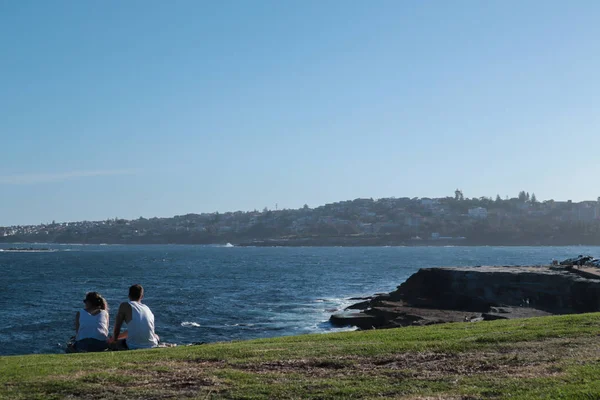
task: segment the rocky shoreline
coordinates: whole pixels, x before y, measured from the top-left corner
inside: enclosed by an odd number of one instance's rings
[[[356,326],[361,329],[379,329],[453,322],[474,322],[487,320],[521,318],[600,311],[600,268],[568,266],[492,266],[425,268],[419,270],[392,292],[367,298],[347,308],[344,312],[333,314],[329,320],[336,326]]]
[[[47,252],[56,251],[55,249],[45,248],[35,248],[31,247],[27,248],[23,248],[9,247],[11,248],[1,249],[0,248],[0,252]]]

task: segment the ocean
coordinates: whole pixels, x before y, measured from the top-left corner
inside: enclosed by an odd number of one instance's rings
[[[196,342],[213,342],[339,331],[328,322],[330,315],[355,302],[349,299],[393,290],[421,267],[454,266],[548,264],[553,259],[562,259],[583,254],[600,255],[600,247],[417,247],[287,248],[162,245],[150,246],[92,245],[60,245],[0,244],[0,261],[0,355],[43,353],[62,353],[69,338],[74,335],[74,315],[83,305],[82,301],[87,291],[98,291],[108,300],[112,327],[119,302],[126,301],[129,286],[138,282],[146,288],[144,301],[156,315],[156,331],[162,341],[181,345]],[[26,247],[49,248],[48,252],[10,252],[9,247]]]

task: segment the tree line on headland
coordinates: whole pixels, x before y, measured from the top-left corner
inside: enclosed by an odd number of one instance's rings
[[[441,198],[403,198],[359,199],[338,202],[312,208],[307,205],[299,209],[270,210],[266,208],[262,211],[190,214],[167,218],[109,219],[102,221],[88,221],[0,227],[0,241],[7,242],[153,244],[195,244],[276,245],[348,245],[555,245],[600,244],[600,200],[579,202],[549,200],[540,202],[533,193],[522,191],[515,198],[466,198],[458,188],[453,196]]]

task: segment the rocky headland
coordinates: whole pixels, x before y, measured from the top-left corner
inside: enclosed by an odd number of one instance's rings
[[[38,248],[28,247],[29,248],[18,247],[20,248],[14,247],[4,249],[0,249],[0,252],[46,252],[55,251],[54,249],[44,248]]]
[[[562,265],[558,266],[494,266],[423,268],[409,278],[394,291],[367,298],[349,307],[343,312],[332,315],[330,319],[331,323],[338,326],[356,326],[362,329],[387,328],[454,322],[474,322],[486,320],[519,318],[600,311],[600,268]]]

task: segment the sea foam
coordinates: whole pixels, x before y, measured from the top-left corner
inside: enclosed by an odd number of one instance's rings
[[[185,321],[181,323],[182,328],[183,327],[200,327],[201,325],[195,322],[191,322]]]

